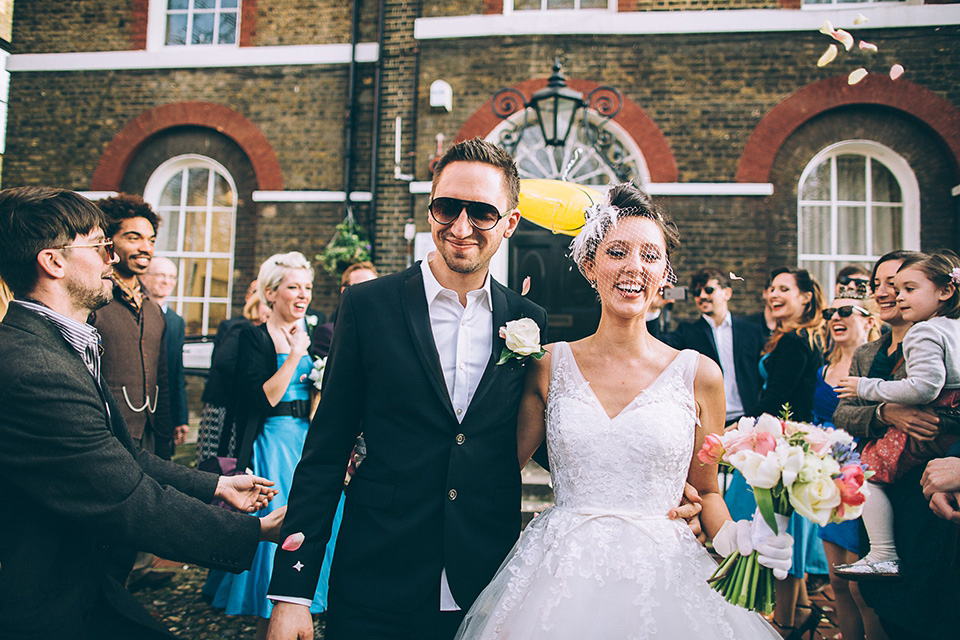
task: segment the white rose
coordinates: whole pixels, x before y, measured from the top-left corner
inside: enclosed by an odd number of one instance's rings
[[[781,472],[779,462],[775,454],[765,456],[751,450],[742,450],[728,456],[730,464],[740,471],[748,485],[759,488],[774,488],[780,480]]]
[[[828,523],[834,509],[840,504],[841,498],[840,491],[835,482],[829,476],[821,475],[810,482],[798,482],[788,488],[791,503],[799,514],[822,526]]]
[[[788,486],[796,480],[797,476],[804,464],[805,460],[805,453],[802,447],[796,446],[784,445],[778,447],[776,451],[780,463],[784,485]]]
[[[780,420],[769,414],[764,413],[756,420],[755,430],[758,432],[768,433],[778,438],[783,435],[783,427]]]
[[[540,337],[540,329],[536,322],[528,318],[523,318],[507,322],[499,331],[499,336],[505,340],[506,347],[511,351],[521,356],[527,356],[541,352]]]

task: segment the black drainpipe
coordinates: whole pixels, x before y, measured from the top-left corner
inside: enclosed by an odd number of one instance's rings
[[[370,168],[370,180],[371,202],[369,208],[369,223],[368,228],[371,246],[371,257],[376,258],[377,207],[378,197],[378,184],[377,173],[379,164],[378,160],[381,119],[381,95],[382,71],[384,55],[385,7],[385,0],[380,0],[378,20],[378,48],[374,82],[373,117]]]
[[[414,40],[414,54],[415,58],[414,69],[414,79],[412,95],[411,136],[411,140],[413,147],[413,164],[412,162],[410,173],[414,180],[416,179],[417,150],[417,126],[419,79],[420,64],[419,47],[418,43]],[[408,217],[416,221],[416,195],[410,192],[410,212]],[[422,0],[417,3],[416,19],[422,15]]]
[[[359,15],[361,0],[353,0],[352,32],[351,37],[351,60],[349,68],[346,111],[346,122],[344,146],[345,155],[344,159],[345,217],[351,208],[351,194],[353,187],[354,135],[355,131],[356,87],[356,78],[357,62],[356,58],[357,48]]]

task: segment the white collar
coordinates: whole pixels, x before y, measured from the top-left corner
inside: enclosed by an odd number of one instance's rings
[[[448,291],[456,296],[456,293],[451,290],[444,287],[438,282],[428,263],[437,256],[438,252],[432,252],[420,263],[421,271],[423,277],[426,300],[429,306],[443,291]],[[485,277],[483,286],[479,289],[471,291],[467,293],[467,297],[479,297],[481,302],[489,309],[492,310],[491,281],[489,270]]]
[[[715,325],[713,319],[709,316],[705,314],[701,316],[712,328],[717,329],[723,327],[732,327],[732,314],[728,311],[724,318],[719,325]]]

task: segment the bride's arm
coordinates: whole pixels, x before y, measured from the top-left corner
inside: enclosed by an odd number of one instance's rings
[[[701,426],[696,429],[694,453],[688,472],[688,482],[696,488],[702,498],[702,510],[700,517],[703,529],[709,538],[713,538],[726,520],[730,520],[730,516],[724,501],[719,492],[718,477],[718,466],[714,464],[704,464],[696,457],[708,434],[722,435],[725,417],[725,400],[722,374],[718,365],[709,357],[701,355],[699,365],[694,383],[694,394]]]
[[[521,468],[526,464],[543,441],[545,436],[545,402],[549,379],[551,353],[551,344],[545,347],[547,353],[539,360],[529,357],[524,389],[518,414],[518,453],[519,463]]]

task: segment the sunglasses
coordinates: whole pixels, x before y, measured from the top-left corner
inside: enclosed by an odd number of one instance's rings
[[[869,311],[858,305],[848,305],[837,308],[827,308],[822,311],[822,317],[828,321],[832,318],[834,314],[841,318],[849,318],[855,310],[862,316],[867,317],[871,315]]]
[[[716,290],[714,287],[710,286],[703,286],[705,287],[701,287],[700,291],[704,294],[709,296],[713,294]]]
[[[842,276],[837,279],[838,283],[844,286],[846,286],[852,283],[859,287],[860,286],[866,286],[869,281],[869,278],[859,277]]]
[[[112,240],[106,240],[102,242],[87,244],[80,244],[64,245],[54,248],[57,249],[84,248],[90,248],[103,249],[107,256],[111,261],[115,261],[118,258],[114,248],[114,244]]]
[[[431,216],[437,223],[445,226],[451,224],[459,218],[462,212],[466,210],[469,221],[474,228],[483,231],[489,230],[495,227],[504,215],[494,206],[488,203],[445,197],[437,197],[432,200],[428,207]]]

